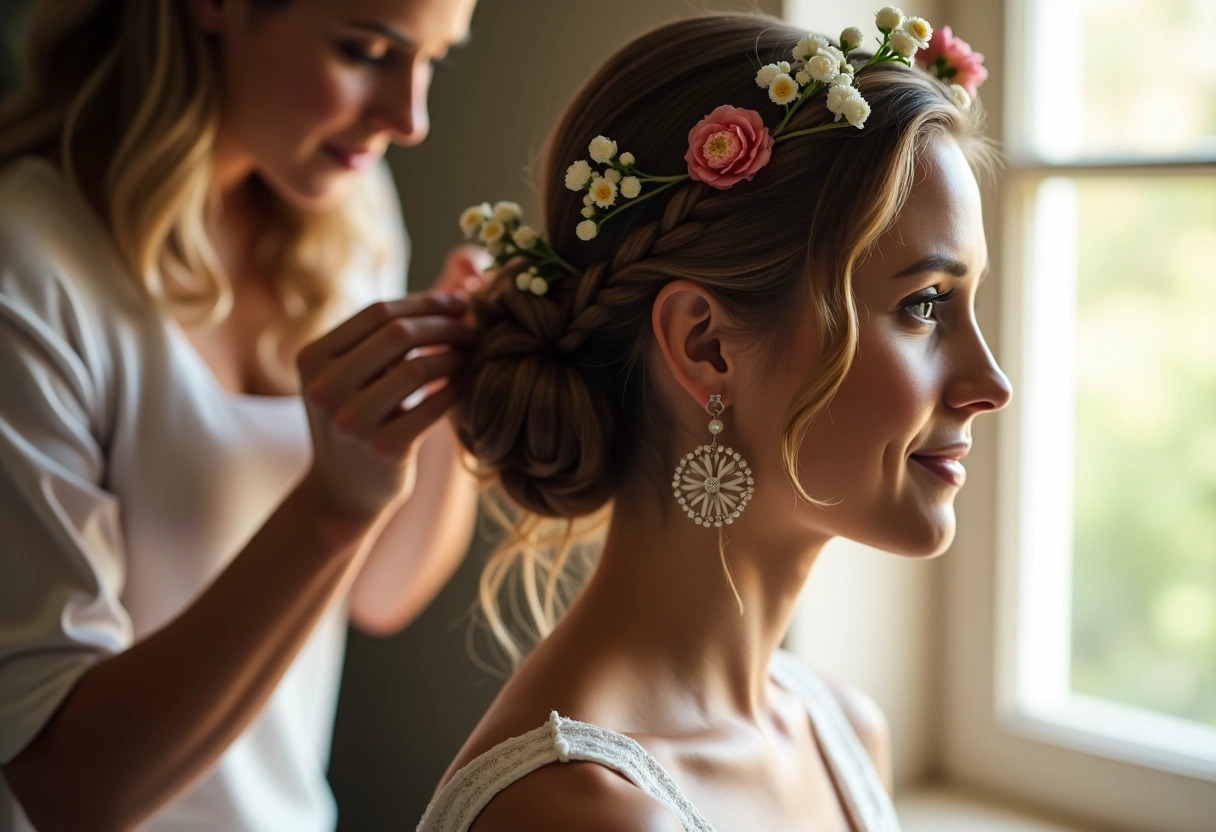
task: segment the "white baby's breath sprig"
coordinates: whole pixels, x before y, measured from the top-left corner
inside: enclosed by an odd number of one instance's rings
[[[949,85],[949,93],[960,108],[964,110],[969,109],[972,103],[972,97],[965,88],[958,84],[953,83]]]
[[[887,44],[892,52],[904,59],[911,59],[915,54],[919,47],[914,37],[902,29],[898,29],[891,32],[887,40]]]
[[[897,8],[888,6],[882,8],[876,13],[875,20],[876,26],[884,35],[889,33],[897,28],[902,24],[904,17],[903,13]]]
[[[592,170],[589,164],[586,160],[579,160],[570,165],[566,172],[565,181],[565,185],[568,189],[577,191],[582,189],[590,182],[592,175]]]
[[[777,64],[767,64],[758,70],[755,81],[758,86],[764,89],[768,89],[771,85],[774,78],[782,73]]]
[[[607,164],[616,156],[617,150],[617,143],[601,135],[595,137],[590,143],[588,149],[590,157],[595,162],[601,164]]]
[[[809,34],[800,40],[794,48],[792,54],[795,60],[800,61],[805,63],[817,54],[820,48],[828,45],[827,39],[819,35]]]
[[[532,262],[530,266],[515,276],[515,284],[518,289],[540,295],[546,294],[550,281],[579,273],[549,246],[546,240],[531,227],[522,223],[522,211],[518,203],[502,201],[495,204],[484,203],[470,207],[461,213],[460,224],[467,237],[476,236],[499,268],[522,256]]]
[[[598,232],[598,225],[592,220],[588,219],[579,223],[576,229],[576,234],[580,240],[587,241],[594,239]]]

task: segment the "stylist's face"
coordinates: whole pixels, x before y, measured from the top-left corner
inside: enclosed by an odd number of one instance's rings
[[[286,200],[306,208],[324,208],[343,197],[354,173],[375,163],[392,143],[415,146],[428,134],[427,96],[434,66],[467,37],[474,0],[194,0],[197,20],[215,38],[221,75],[222,107],[219,140],[220,156],[238,169],[249,166]]]

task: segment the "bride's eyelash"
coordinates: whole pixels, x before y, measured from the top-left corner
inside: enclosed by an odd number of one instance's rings
[[[939,293],[935,290],[929,289],[910,297],[900,307],[917,319],[923,321],[934,320],[927,316],[917,314],[913,311],[915,307],[926,305],[934,306],[951,301],[955,296],[956,290],[952,289],[943,293]]]

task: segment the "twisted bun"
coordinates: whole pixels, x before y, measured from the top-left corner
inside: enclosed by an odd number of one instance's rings
[[[457,432],[464,446],[486,467],[495,472],[506,494],[525,510],[547,517],[575,517],[589,514],[608,500],[618,477],[611,450],[616,432],[616,419],[604,385],[595,381],[573,356],[582,338],[567,335],[560,305],[519,291],[514,286],[514,272],[508,268],[498,275],[489,290],[474,300],[474,315],[484,335],[466,381],[466,388],[457,412]]]

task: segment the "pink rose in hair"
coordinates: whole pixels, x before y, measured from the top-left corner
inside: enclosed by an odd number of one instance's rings
[[[743,180],[750,180],[770,159],[773,139],[757,112],[724,105],[718,107],[693,127],[689,134],[689,147],[685,156],[690,177],[719,189],[726,189]]]
[[[988,76],[988,72],[983,65],[983,55],[973,51],[968,43],[953,36],[950,26],[944,26],[934,30],[928,46],[916,53],[916,61],[924,66],[938,77],[950,83],[956,83],[963,87],[970,96],[974,98],[980,85]]]

